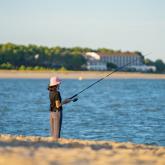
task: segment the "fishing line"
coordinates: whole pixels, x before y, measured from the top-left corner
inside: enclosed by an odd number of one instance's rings
[[[114,73],[121,70],[127,66],[137,61],[138,59],[139,61],[139,58],[135,58],[137,59],[133,60],[130,62],[122,66],[117,68],[113,71],[108,74],[104,77],[101,78],[95,82],[83,89],[68,99],[74,99],[71,101],[75,102],[79,99],[74,97],[76,97],[82,93],[96,84],[108,77]],[[147,54],[142,57],[145,57],[150,54]]]

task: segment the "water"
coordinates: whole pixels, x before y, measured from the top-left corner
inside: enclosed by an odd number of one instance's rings
[[[109,140],[121,142],[130,142],[165,146],[165,80],[126,79],[107,79],[89,89],[89,90],[80,95],[79,101],[64,106],[64,114],[62,130],[62,137],[67,138],[89,139],[96,140]],[[49,104],[47,87],[48,79],[0,79],[0,133],[3,134],[49,136]],[[61,94],[63,98],[69,97],[95,81],[96,80],[73,80],[63,80],[61,87]]]

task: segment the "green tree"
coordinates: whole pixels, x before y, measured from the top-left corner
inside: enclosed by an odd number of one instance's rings
[[[149,65],[154,65],[154,62],[149,59],[145,59],[144,62],[144,64]]]
[[[111,49],[104,48],[100,48],[96,50],[98,52],[104,54],[110,55],[114,53],[115,53],[115,51]]]
[[[14,69],[14,66],[11,64],[7,62],[8,63],[4,63],[0,65],[0,68],[3,69]]]
[[[159,59],[155,61],[155,65],[157,70],[157,72],[162,72],[160,73],[165,72],[165,65],[162,60]]]
[[[107,64],[107,68],[108,70],[112,70],[118,68],[116,67],[118,66],[113,63],[108,62]]]

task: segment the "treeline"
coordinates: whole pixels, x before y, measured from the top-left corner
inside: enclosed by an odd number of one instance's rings
[[[4,44],[0,44],[0,69],[13,69],[26,70],[24,69],[33,70],[53,69],[72,70],[85,70],[86,68],[86,62],[87,62],[83,55],[87,52],[93,51],[101,53],[111,54],[116,52],[117,53],[121,53],[121,51],[116,51],[109,49],[103,48],[95,50],[89,48],[73,47],[75,48],[54,47],[49,48],[49,47],[33,45],[26,45],[28,46],[22,45],[18,45],[11,43],[8,43]]]
[[[144,62],[145,64],[151,66],[155,66],[156,68],[156,72],[161,73],[165,73],[165,63],[160,59],[155,60],[157,61],[152,61],[149,59],[145,59]]]
[[[42,46],[32,45],[24,46],[26,45],[17,45],[10,43],[6,43],[8,44],[0,44],[0,68],[3,69],[22,69],[26,68],[33,69],[61,69],[59,68],[70,70],[81,70],[83,69],[86,62],[85,58],[82,55],[84,52],[91,51],[91,49],[85,48],[83,49],[78,47],[70,48],[54,47],[50,48]]]
[[[54,69],[59,70],[57,69],[66,70],[85,70],[86,68],[86,62],[87,62],[83,55],[87,52],[96,52],[106,54],[108,55],[118,53],[125,54],[130,54],[135,53],[140,55],[143,57],[141,53],[139,52],[123,52],[119,50],[115,51],[111,49],[101,48],[94,50],[95,49],[76,47],[71,48],[57,47],[51,47],[51,48],[43,46],[31,45],[18,45],[11,43],[8,43],[4,44],[0,44],[0,69],[13,69],[26,70],[24,69],[33,70]],[[144,59],[144,63],[147,65],[152,65],[156,66],[158,72],[165,72],[165,65],[163,61],[161,60],[157,60],[154,62],[148,59]]]

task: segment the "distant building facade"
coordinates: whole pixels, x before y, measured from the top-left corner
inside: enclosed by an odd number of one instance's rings
[[[99,71],[107,70],[107,66],[106,63],[99,61],[88,61],[87,64],[87,70],[101,70]]]
[[[143,60],[141,56],[137,54],[116,54],[112,55],[101,55],[101,61],[104,61],[106,63],[112,63],[119,67],[123,66],[131,62],[132,62],[131,65],[134,64],[132,65],[138,66],[143,64],[142,60],[143,62]]]
[[[156,68],[153,66],[148,66],[144,65],[143,60],[143,56],[137,53],[116,53],[109,55],[102,54],[94,52],[87,52],[85,55],[86,60],[87,58],[87,69],[90,70],[107,70],[107,63],[112,63],[119,67],[126,65],[129,63],[131,64],[125,67],[127,68],[124,69],[129,69],[137,71],[141,71],[145,72],[150,71],[156,71]]]
[[[88,52],[85,54],[85,58],[87,59],[87,69],[90,70],[107,70],[107,63],[106,62],[102,60],[100,55],[94,52]]]
[[[129,69],[141,72],[156,72],[156,67],[154,66],[141,65],[139,66],[132,65],[127,68]]]

